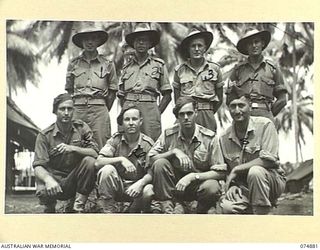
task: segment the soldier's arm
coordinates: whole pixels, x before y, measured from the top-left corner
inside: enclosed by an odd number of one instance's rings
[[[110,89],[106,98],[106,105],[109,111],[110,110],[111,110],[113,104],[116,97],[116,95],[117,91],[113,90]]]
[[[66,80],[65,89],[69,94],[73,94],[74,92],[74,74],[71,72],[73,71],[75,62],[73,61],[71,61],[68,66],[67,69]]]
[[[171,91],[166,91],[163,93],[163,97],[162,97],[159,105],[159,109],[160,113],[163,113],[166,108],[170,102],[172,98],[171,97]]]
[[[46,189],[49,196],[53,196],[58,194],[59,193],[64,192],[59,184],[50,174],[43,166],[36,166],[34,169],[35,177],[45,183]]]
[[[275,116],[277,116],[284,107],[286,106],[287,102],[287,96],[286,92],[281,92],[276,96],[276,100],[273,104],[271,108],[272,114]]]
[[[219,100],[218,102],[214,102],[213,107],[213,112],[216,113],[222,104],[223,100],[223,88],[221,87],[219,88],[217,88],[216,91],[217,96]]]

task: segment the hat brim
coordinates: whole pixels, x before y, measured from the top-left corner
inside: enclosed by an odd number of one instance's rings
[[[202,38],[205,40],[206,46],[206,51],[209,49],[213,40],[213,35],[211,32],[205,31],[201,31],[203,32],[196,33],[187,37],[184,39],[182,41],[178,49],[179,52],[184,59],[186,59],[190,57],[189,52],[189,45],[192,40],[196,38]]]
[[[247,55],[249,54],[247,49],[247,45],[249,41],[250,40],[255,37],[261,37],[261,38],[265,43],[263,47],[263,50],[267,47],[271,39],[271,35],[270,32],[266,31],[260,31],[260,32],[253,34],[249,36],[243,38],[239,40],[236,47],[239,52],[245,55]]]
[[[134,48],[134,40],[135,40],[137,36],[142,35],[147,35],[149,38],[151,43],[150,48],[155,47],[160,41],[160,33],[155,30],[149,30],[145,31],[139,31],[131,33],[127,35],[126,34],[125,40],[130,47]]]
[[[72,38],[72,42],[77,46],[83,49],[83,39],[89,35],[93,35],[94,34],[98,35],[99,39],[98,47],[105,43],[108,39],[108,34],[104,31],[100,30],[102,31],[94,31],[86,32],[82,32],[75,34]]]

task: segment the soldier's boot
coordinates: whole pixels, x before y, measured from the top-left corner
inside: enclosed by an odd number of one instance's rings
[[[85,205],[88,199],[88,195],[84,195],[79,193],[76,193],[75,202],[74,200],[73,210],[77,213],[84,213],[85,211]]]
[[[272,208],[267,206],[253,206],[252,209],[253,214],[262,215],[266,215],[271,214],[271,212]]]
[[[100,197],[97,202],[100,212],[105,213],[116,213],[117,211],[117,206],[118,208],[116,201],[115,201],[112,199],[107,199]]]
[[[161,214],[162,212],[160,201],[154,200],[152,200],[150,206],[150,212],[153,213],[157,214]]]
[[[167,201],[162,201],[160,202],[162,211],[165,214],[173,214],[174,210],[174,205],[172,200],[165,200]]]
[[[185,214],[185,206],[184,202],[175,202],[174,211],[173,209],[173,214]]]
[[[63,201],[62,208],[62,212],[65,213],[73,213],[75,212],[73,208],[75,200],[75,197],[71,198],[65,201]]]
[[[44,207],[44,213],[56,213],[56,208],[55,210],[56,203],[51,203],[53,204],[45,204]]]

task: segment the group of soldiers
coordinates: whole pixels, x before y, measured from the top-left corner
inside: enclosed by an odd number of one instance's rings
[[[286,92],[282,75],[277,65],[261,54],[271,40],[270,32],[251,29],[237,42],[237,51],[248,56],[246,61],[238,64],[231,73],[226,94],[226,102],[233,120],[232,125],[218,136],[214,115],[223,102],[223,82],[220,66],[206,59],[205,54],[210,47],[213,39],[212,32],[193,29],[182,41],[178,50],[184,62],[175,68],[173,82],[170,83],[165,62],[161,59],[150,55],[149,50],[159,43],[161,34],[144,23],[138,23],[133,32],[125,36],[125,40],[132,54],[123,66],[119,80],[114,63],[98,53],[97,48],[107,41],[108,35],[104,30],[85,29],[72,36],[73,44],[84,50],[82,54],[71,61],[68,66],[65,89],[68,93],[61,94],[54,99],[53,112],[56,116],[56,122],[39,133],[36,141],[34,167],[37,184],[37,195],[46,213],[55,213],[57,200],[69,200],[66,212],[84,213],[89,194],[96,189],[98,210],[102,213],[118,213],[117,203],[122,202],[129,204],[126,211],[130,213],[187,213],[190,202],[196,201],[196,213],[257,214],[270,214],[285,186],[285,178],[279,166],[279,141],[274,118],[286,104]],[[161,115],[171,101],[172,88],[174,93],[175,106],[172,110],[177,122],[161,133]],[[122,109],[117,119],[119,133],[111,134],[109,111],[116,97],[120,99]]]

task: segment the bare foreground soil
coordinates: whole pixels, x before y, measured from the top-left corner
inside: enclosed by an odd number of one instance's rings
[[[307,192],[309,193],[287,194],[283,194],[279,199],[279,203],[278,207],[273,210],[273,215],[313,215],[313,192]],[[37,199],[34,194],[13,194],[5,196],[5,214],[38,214],[43,212],[43,207],[39,204]],[[59,210],[60,203],[57,204],[57,210]],[[89,202],[89,206],[93,204]],[[88,209],[90,210],[90,206]]]

